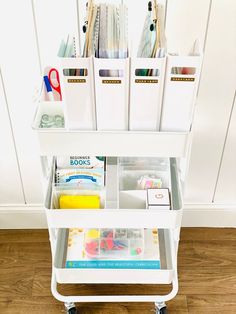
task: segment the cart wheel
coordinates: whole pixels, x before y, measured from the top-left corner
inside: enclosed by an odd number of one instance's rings
[[[167,308],[165,302],[156,302],[155,304],[156,310],[156,314],[167,314],[168,312],[167,313]]]
[[[76,307],[72,307],[74,308],[70,308],[67,312],[67,314],[77,314],[77,312]]]
[[[160,309],[157,308],[156,310],[156,314],[168,314],[166,305],[165,307],[163,307]]]
[[[66,314],[77,314],[77,312],[75,304],[71,302],[67,302],[69,303],[65,303],[65,310]]]

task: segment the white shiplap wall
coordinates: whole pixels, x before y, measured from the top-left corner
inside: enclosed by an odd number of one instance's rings
[[[33,4],[35,16],[37,31],[39,47],[39,53],[41,61],[42,68],[48,65],[55,64],[57,54],[60,42],[62,38],[66,38],[67,34],[74,34],[78,35],[77,11],[77,7],[76,0],[59,1],[57,0],[33,0]],[[50,14],[45,14],[46,11]]]
[[[12,0],[0,1],[0,29],[1,39],[0,60],[2,75],[8,102],[8,107],[12,124],[12,128],[15,141],[25,197],[25,201],[29,204],[42,202],[42,198],[40,176],[40,166],[38,154],[38,147],[37,138],[31,128],[31,123],[35,108],[33,105],[33,91],[38,84],[40,76],[39,65],[39,61],[36,43],[31,1],[27,0],[16,1]]]
[[[236,38],[235,34],[236,24],[236,4],[235,0],[228,0],[224,1],[218,0],[213,0],[212,2],[205,48],[204,58],[201,78],[193,127],[194,131],[194,135],[190,163],[190,170],[186,186],[186,201],[189,203],[211,203],[214,199],[214,192],[217,181],[217,177],[227,129],[236,85],[235,75],[236,71],[236,65],[235,61],[236,53]],[[236,146],[231,148],[235,150]],[[228,182],[225,182],[226,187]]]
[[[8,181],[4,188],[0,185],[3,195],[0,199],[1,204],[9,203],[30,205],[42,202],[42,192],[40,178],[40,168],[36,136],[31,129],[31,125],[34,109],[32,98],[34,91],[40,80],[40,68],[50,64],[55,64],[57,50],[60,39],[70,32],[77,33],[82,32],[78,25],[78,9],[85,0],[57,0],[6,0],[0,2],[0,36],[1,40],[0,63],[3,81],[0,86],[0,115],[1,138],[4,134],[4,148],[5,154],[1,156],[1,171],[3,176],[8,176]],[[229,195],[233,193],[235,186],[233,175],[227,180],[230,168],[235,166],[231,156],[231,151],[236,151],[235,142],[235,109],[232,113],[230,127],[229,122],[233,101],[235,85],[235,61],[236,50],[235,36],[232,31],[236,29],[235,20],[236,1],[232,0],[167,0],[166,31],[169,51],[187,53],[197,37],[205,48],[205,55],[194,124],[194,136],[186,194],[186,202],[194,204],[210,204],[214,201],[224,203]],[[134,23],[140,23],[140,17],[132,22],[133,30],[137,28]],[[138,7],[142,7],[141,0],[133,12],[138,11]],[[133,6],[135,1],[125,0]],[[3,83],[7,95],[3,94]],[[225,154],[223,151],[225,141]]]
[[[236,164],[235,166],[236,160],[236,100],[234,96],[234,101],[232,105],[231,119],[230,120],[226,138],[224,150],[222,154],[222,161],[221,166],[219,170],[219,175],[215,193],[214,198],[215,203],[228,204],[236,204]],[[233,71],[236,73],[236,70]]]
[[[24,204],[25,200],[23,190],[18,164],[17,156],[11,126],[10,118],[8,112],[6,94],[5,96],[1,73],[0,74],[0,124],[1,128],[0,137],[1,148],[0,161],[0,172],[1,176],[0,185],[0,203],[2,204],[6,203],[17,204]]]
[[[210,9],[211,0],[169,0],[166,18],[166,31],[167,43],[168,51],[172,53],[187,54],[191,51],[194,41],[198,39],[202,47],[204,44],[208,23],[208,17]]]

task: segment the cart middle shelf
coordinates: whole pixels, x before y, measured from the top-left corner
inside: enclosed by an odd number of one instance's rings
[[[169,184],[171,192],[171,210],[165,209],[145,209],[145,196],[146,191],[140,191],[138,195],[138,199],[135,198],[138,191],[120,190],[119,179],[117,175],[117,166],[116,158],[109,159],[113,161],[107,163],[106,180],[106,186],[104,208],[99,210],[73,209],[61,209],[52,207],[53,199],[53,192],[52,188],[53,178],[53,170],[49,181],[45,203],[45,207],[47,218],[49,228],[131,228],[177,228],[181,226],[182,210],[182,196],[177,163],[176,158],[170,158]],[[130,197],[131,192],[135,192],[135,197]]]

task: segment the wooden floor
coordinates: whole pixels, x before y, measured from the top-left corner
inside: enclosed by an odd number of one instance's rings
[[[180,286],[179,293],[176,298],[167,304],[169,313],[194,313],[198,314],[205,313],[236,313],[236,229],[182,228],[179,254],[179,274]],[[0,314],[15,313],[21,314],[26,313],[50,314],[63,313],[63,304],[55,300],[51,295],[50,289],[51,259],[47,230],[0,230]],[[142,294],[148,293],[153,294],[162,293],[166,291],[163,287],[136,285],[120,285],[116,286],[108,285],[82,285],[76,286],[59,287],[66,294],[85,294],[89,293],[96,294],[106,293],[127,294]],[[150,303],[117,303],[103,304],[78,304],[79,314],[154,314],[154,306]]]

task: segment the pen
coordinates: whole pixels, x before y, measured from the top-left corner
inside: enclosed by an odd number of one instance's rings
[[[43,77],[46,88],[47,93],[48,97],[48,98],[50,101],[54,101],[54,97],[51,85],[50,84],[48,76],[45,76]]]

